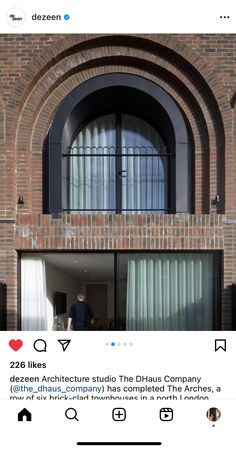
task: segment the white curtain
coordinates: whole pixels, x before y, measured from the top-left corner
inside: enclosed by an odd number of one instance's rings
[[[164,144],[160,136],[152,126],[143,120],[131,115],[121,115],[121,149],[116,147],[116,114],[111,114],[96,119],[89,123],[79,132],[72,145],[69,161],[69,211],[77,213],[115,213],[118,208],[116,201],[116,187],[120,192],[122,200],[120,205],[123,213],[149,213],[164,212],[168,205],[168,163]]]
[[[138,255],[130,256],[128,261],[126,327],[127,330],[213,330],[213,268],[212,255],[208,254],[183,254]]]
[[[168,186],[167,171],[168,164],[167,157],[162,155],[166,155],[164,144],[158,132],[147,122],[137,117],[130,115],[122,115],[122,168],[123,172],[122,183],[122,208],[128,210],[127,213],[163,213],[167,207],[168,195],[167,190]]]
[[[69,191],[69,209],[85,214],[94,213],[114,213],[115,205],[116,187],[115,183],[116,179],[115,170],[115,138],[116,134],[115,129],[115,115],[106,115],[91,122],[82,129],[77,136],[72,145],[71,155],[77,155],[70,158]]]
[[[21,259],[21,326],[23,331],[41,331],[48,330],[47,315],[47,304],[46,285],[45,262],[43,258],[39,256],[25,255]]]

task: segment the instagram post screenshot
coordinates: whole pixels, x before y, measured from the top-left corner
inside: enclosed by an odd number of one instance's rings
[[[24,0],[16,2],[11,0],[0,5],[0,372],[0,402],[1,448],[5,450],[65,450],[142,450],[161,448],[168,450],[235,450],[236,376],[236,7],[232,0],[212,4],[201,2],[190,4],[184,0],[160,3],[156,1],[60,0],[31,4]]]

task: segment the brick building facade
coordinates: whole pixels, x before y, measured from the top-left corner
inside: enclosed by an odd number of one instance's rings
[[[19,329],[21,288],[19,262],[23,252],[37,253],[49,252],[101,252],[111,254],[115,252],[191,252],[204,251],[217,255],[219,266],[214,275],[217,279],[219,308],[216,329],[232,330],[232,284],[236,282],[236,182],[235,178],[236,160],[236,121],[235,114],[236,92],[236,36],[215,34],[200,35],[167,35],[2,35],[0,39],[0,170],[0,282],[7,286],[7,330]],[[192,149],[191,164],[188,168],[187,188],[191,206],[180,208],[174,207],[170,214],[157,214],[141,212],[134,214],[91,213],[73,214],[45,207],[44,196],[50,195],[45,179],[43,156],[46,138],[58,111],[68,95],[90,80],[112,74],[127,75],[150,82],[165,92],[178,108],[184,118],[191,136]],[[6,326],[2,318],[2,330]],[[178,185],[175,189],[177,198]]]

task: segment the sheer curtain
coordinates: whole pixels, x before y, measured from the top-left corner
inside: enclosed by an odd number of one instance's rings
[[[41,331],[48,330],[47,311],[46,279],[45,268],[45,260],[39,256],[26,255],[21,257],[21,329],[24,331]]]
[[[168,195],[167,190],[168,186],[167,171],[168,163],[166,155],[162,157],[157,155],[165,155],[166,153],[163,141],[157,131],[147,122],[135,116],[123,114],[122,117],[122,130],[121,134],[122,148],[122,168],[123,172],[122,183],[122,209],[133,210],[137,211],[126,211],[129,213],[138,213],[143,211],[143,213],[152,213],[163,212],[167,207]]]
[[[86,213],[104,213],[115,212],[115,200],[116,196],[115,183],[116,178],[115,173],[115,148],[116,142],[115,119],[115,115],[106,115],[91,122],[82,129],[77,136],[72,145],[71,154],[76,156],[70,157],[69,180],[69,197],[70,209],[80,210],[75,212]],[[105,211],[99,211],[100,209]]]
[[[150,124],[135,116],[121,114],[121,129],[116,125],[117,114],[109,114],[96,119],[87,124],[78,134],[73,142],[69,162],[69,211],[77,213],[114,213],[121,207],[123,213],[138,213],[145,212],[149,213],[164,212],[168,207],[168,163],[164,144],[159,134]],[[116,205],[116,189],[118,189],[121,199],[121,205]],[[116,133],[121,141],[121,149],[116,147]]]
[[[127,330],[213,330],[213,266],[212,255],[208,254],[183,254],[138,255],[130,256],[128,261],[126,327]]]

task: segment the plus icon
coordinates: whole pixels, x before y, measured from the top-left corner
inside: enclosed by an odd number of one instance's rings
[[[126,410],[123,408],[114,408],[112,411],[112,417],[114,421],[124,421],[126,418]]]

